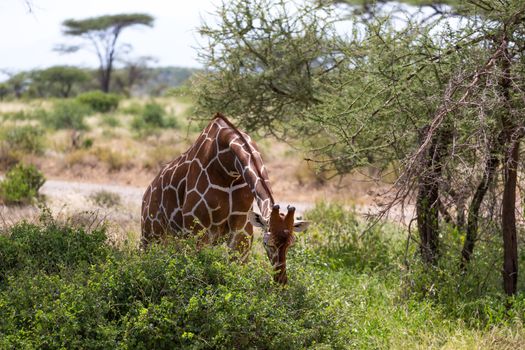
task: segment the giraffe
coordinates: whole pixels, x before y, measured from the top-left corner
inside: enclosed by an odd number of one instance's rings
[[[288,206],[286,214],[280,213],[280,207],[274,201],[267,170],[256,145],[247,134],[239,130],[222,113],[217,113],[190,148],[180,156],[164,166],[145,191],[142,203],[141,238],[143,247],[151,241],[161,239],[170,234],[180,234],[184,235],[204,233],[198,237],[198,244],[217,244],[225,240],[229,248],[238,252],[241,261],[245,261],[250,251],[253,240],[253,226],[263,229],[263,246],[275,271],[274,280],[283,284],[287,283],[286,264],[286,254],[295,239],[294,232],[304,231],[310,224],[306,221],[294,221],[295,208]],[[254,199],[261,214],[253,212]]]

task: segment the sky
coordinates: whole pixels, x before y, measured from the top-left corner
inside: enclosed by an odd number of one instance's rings
[[[204,20],[212,18],[217,0],[191,0],[187,1],[167,0],[0,0],[0,70],[16,71],[47,67],[60,64],[94,67],[98,66],[96,56],[91,52],[85,50],[66,55],[53,51],[55,45],[78,43],[78,39],[63,36],[61,24],[66,18],[81,19],[100,15],[139,12],[149,14],[156,18],[153,29],[144,26],[126,29],[120,39],[122,43],[126,42],[133,45],[132,57],[145,56],[153,56],[158,60],[156,65],[163,66],[199,67],[196,49],[199,37],[196,29]],[[31,10],[27,7],[27,1],[31,4]]]

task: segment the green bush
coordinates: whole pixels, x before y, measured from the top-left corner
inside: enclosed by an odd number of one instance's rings
[[[91,91],[78,95],[76,98],[76,100],[85,105],[90,107],[93,111],[103,113],[109,112],[117,109],[120,101],[120,97],[118,95],[109,93],[105,93],[101,91]]]
[[[102,118],[102,124],[106,125],[113,128],[121,125],[120,121],[115,116],[111,115],[104,115]]]
[[[102,261],[109,252],[109,248],[106,244],[106,235],[104,229],[99,229],[89,232],[82,228],[68,226],[52,220],[41,225],[23,222],[11,227],[9,236],[0,236],[0,256],[4,264],[0,267],[0,278],[20,273],[31,274],[40,271],[49,274],[57,273],[63,268],[71,269],[83,265],[89,266],[97,262]]]
[[[45,177],[35,166],[29,165],[17,164],[6,173],[4,180],[0,182],[0,199],[6,204],[26,204],[30,203],[38,197],[38,191],[45,182]]]
[[[82,140],[81,148],[82,147],[84,149],[88,149],[92,148],[94,143],[94,139],[92,138],[86,138]]]
[[[54,129],[65,129],[86,130],[87,126],[85,122],[84,118],[92,112],[89,107],[74,100],[64,100],[56,102],[53,109],[45,114],[44,119],[45,125]]]
[[[240,348],[293,349],[325,344],[341,347],[343,339],[336,336],[335,325],[314,293],[309,291],[303,283],[284,289],[272,284],[271,274],[258,259],[246,265],[232,264],[223,248],[207,248],[196,252],[194,245],[185,243],[152,247],[142,254],[105,249],[102,243],[103,235],[64,227],[21,224],[11,230],[10,237],[0,237],[0,254],[5,262],[0,283],[0,307],[5,316],[0,321],[0,348],[46,348],[74,348],[169,349],[182,347],[203,348]]]
[[[42,119],[43,116],[45,116],[46,112],[44,109],[38,108],[37,109],[31,110],[25,110],[14,112],[10,112],[2,113],[2,117],[6,119],[13,120],[38,120]]]
[[[509,302],[502,293],[481,295],[467,292],[471,288],[481,288],[470,280],[477,272],[467,271],[461,276],[449,276],[457,270],[446,270],[441,266],[432,271],[413,262],[410,271],[404,268],[404,258],[412,259],[415,247],[411,245],[405,255],[406,243],[400,230],[382,226],[368,228],[352,213],[339,206],[321,205],[306,214],[313,222],[309,231],[299,234],[288,258],[289,285],[283,287],[272,283],[272,272],[265,256],[256,254],[245,264],[232,263],[226,247],[205,247],[197,250],[195,239],[175,240],[159,245],[153,245],[144,251],[121,251],[107,245],[103,229],[92,232],[59,224],[47,218],[40,224],[20,223],[0,236],[0,348],[135,349],[211,348],[216,349],[287,349],[492,348],[499,343],[514,349],[523,344],[524,296],[519,294]],[[486,257],[494,256],[481,245],[480,262],[475,268],[484,267]],[[430,285],[425,296],[417,291]]]
[[[163,107],[155,102],[150,102],[152,103],[148,103],[143,107],[142,112],[134,117],[131,124],[132,128],[139,131],[144,129],[161,128],[174,128],[178,127],[177,120],[173,117],[168,117]]]
[[[135,101],[130,102],[127,106],[119,108],[119,111],[125,114],[134,115],[139,115],[141,114],[143,110],[143,106],[139,103]]]
[[[18,126],[10,127],[2,131],[0,135],[0,140],[4,141],[9,149],[35,154],[42,154],[44,149],[43,142],[44,130],[39,126],[26,125],[22,126]]]
[[[364,225],[360,224],[355,214],[340,205],[328,205],[321,203],[307,213],[307,219],[316,224],[310,231],[308,244],[318,246],[317,252],[322,255],[321,259],[323,264],[329,263],[332,268],[342,268],[362,272],[372,269],[389,269],[395,260],[392,254],[395,243],[392,239],[393,234],[385,235],[387,227],[378,225],[367,229]]]
[[[160,127],[164,126],[164,122],[165,112],[164,108],[160,105],[156,103],[147,103],[144,107],[142,114],[142,117],[145,123],[154,126]]]

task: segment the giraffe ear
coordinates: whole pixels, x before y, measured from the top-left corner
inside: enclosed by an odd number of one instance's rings
[[[310,221],[305,221],[299,220],[301,221],[296,221],[294,224],[294,232],[301,232],[306,230],[310,224]]]
[[[250,222],[254,227],[267,228],[268,225],[261,215],[252,211],[248,214],[248,217]]]

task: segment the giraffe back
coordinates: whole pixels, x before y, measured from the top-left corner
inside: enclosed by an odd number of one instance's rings
[[[229,240],[229,245],[234,247],[241,243],[251,245],[253,228],[248,219],[255,197],[262,213],[268,216],[273,201],[267,173],[256,145],[248,135],[237,129],[223,116],[218,113],[186,152],[162,168],[144,193],[142,204],[142,237],[143,243],[164,237],[168,234],[205,232],[201,242],[216,243],[223,237]]]

